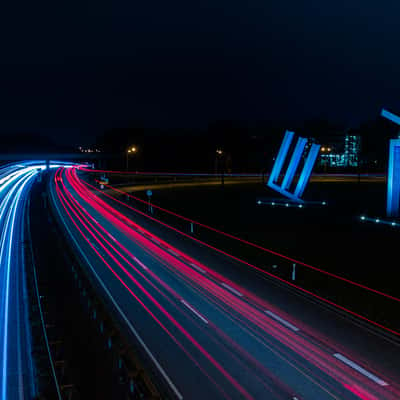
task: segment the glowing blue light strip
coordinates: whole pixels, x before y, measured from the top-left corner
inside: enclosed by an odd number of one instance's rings
[[[309,181],[314,166],[319,153],[320,145],[316,144],[312,144],[312,145],[305,161],[303,169],[301,173],[296,187],[294,193],[295,196],[300,198],[303,194],[306,186]]]
[[[272,187],[278,179],[288,152],[289,148],[294,136],[294,132],[288,131],[287,129],[279,151],[272,169],[268,182],[268,186]]]
[[[21,163],[1,168],[0,191],[0,288],[0,384],[0,399],[23,397],[25,388],[30,388],[30,394],[34,393],[33,375],[30,376],[30,386],[24,380],[29,379],[22,375],[20,355],[13,353],[20,350],[20,335],[12,339],[10,335],[11,324],[15,323],[13,315],[20,299],[15,300],[14,296],[20,296],[22,293],[16,293],[12,285],[16,284],[13,278],[14,269],[22,265],[14,265],[15,252],[15,246],[19,244],[19,238],[15,237],[18,231],[18,227],[24,214],[23,205],[24,194],[29,189],[28,183],[42,170],[46,169],[46,165],[42,163],[38,164],[21,162]],[[14,378],[14,374],[10,375],[8,369],[14,360],[17,364],[18,383],[10,381]]]
[[[393,122],[398,125],[400,125],[400,117],[384,109],[382,109],[381,114],[381,116]]]
[[[269,185],[269,186],[276,191],[294,202],[299,203],[304,203],[304,201],[286,190],[284,190],[279,186],[275,184]]]
[[[302,154],[305,148],[307,141],[305,138],[299,137],[296,144],[294,151],[288,166],[287,171],[282,182],[281,186],[283,190],[288,190],[292,182],[301,159]]]
[[[387,183],[387,216],[399,216],[400,189],[400,139],[390,139],[389,156],[388,174]]]
[[[29,181],[37,172],[28,170],[14,186],[10,191],[10,195],[18,188],[16,195],[12,197],[12,200],[8,210],[7,216],[2,233],[0,255],[0,261],[5,273],[4,280],[3,300],[2,319],[3,337],[2,356],[3,356],[2,363],[2,383],[1,388],[2,398],[7,398],[7,364],[8,356],[7,351],[9,347],[8,344],[8,331],[9,309],[10,274],[11,270],[11,263],[13,256],[12,247],[14,243],[14,230],[16,217],[18,209],[18,205],[25,187]],[[12,196],[7,196],[7,201],[2,203],[2,207],[7,207],[9,200]],[[2,216],[4,213],[2,209]]]

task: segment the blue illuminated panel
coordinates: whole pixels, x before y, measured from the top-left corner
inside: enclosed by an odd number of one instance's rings
[[[320,145],[313,144],[311,147],[306,159],[295,188],[295,192],[291,193],[289,190],[293,181],[307,143],[307,139],[305,138],[299,137],[292,155],[290,159],[289,164],[281,184],[278,183],[279,178],[292,141],[294,136],[294,132],[286,131],[285,135],[271,173],[267,185],[274,190],[298,204],[304,203],[304,201],[300,198],[302,195],[308,182],[319,151]]]
[[[301,157],[306,145],[307,141],[307,139],[299,137],[297,142],[292,156],[281,186],[283,190],[288,190],[292,182],[295,175],[295,173],[299,164],[301,160]]]
[[[313,144],[312,145],[305,161],[304,166],[299,178],[294,194],[297,197],[301,197],[309,180],[310,177],[319,152],[320,146],[321,145]]]
[[[276,159],[268,181],[268,186],[272,187],[278,179],[288,152],[291,143],[295,133],[287,130],[286,132]]]
[[[384,109],[382,109],[381,114],[381,116],[397,124],[398,125],[400,125],[400,117]]]
[[[400,189],[400,139],[390,139],[389,160],[388,172],[387,187],[387,216],[399,216]]]

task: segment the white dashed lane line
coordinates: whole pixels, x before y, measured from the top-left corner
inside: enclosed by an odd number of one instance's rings
[[[205,323],[208,324],[208,320],[206,319],[198,312],[189,304],[184,300],[183,299],[181,300],[182,304],[183,304],[199,318]]]
[[[169,249],[168,250],[169,252],[176,257],[179,257],[179,254],[174,251],[175,250]]]
[[[268,310],[265,310],[265,313],[288,328],[296,332],[301,330],[289,322],[280,317],[274,313]]]
[[[206,274],[206,271],[200,267],[193,263],[190,263],[190,267],[191,266],[197,270],[197,271],[201,273]]]
[[[230,291],[236,295],[240,297],[243,297],[243,294],[238,291],[229,285],[225,283],[222,283],[222,287],[223,286]]]
[[[143,269],[148,270],[148,267],[145,265],[139,260],[135,257],[133,257],[134,259]]]
[[[368,378],[376,383],[381,386],[388,386],[389,384],[376,376],[372,373],[366,370],[365,369],[346,357],[338,353],[336,353],[332,355],[341,361],[345,364],[357,371]]]

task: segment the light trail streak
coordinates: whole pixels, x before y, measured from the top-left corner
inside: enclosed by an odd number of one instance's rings
[[[273,348],[277,346],[271,338],[280,342],[284,347],[279,349],[279,354],[293,360],[293,364],[300,364],[285,349],[289,349],[301,356],[304,360],[322,371],[345,388],[352,387],[358,382],[373,392],[378,390],[350,371],[343,371],[343,365],[333,360],[330,352],[307,337],[307,329],[302,328],[302,332],[290,328],[293,324],[280,316],[280,312],[240,287],[239,297],[229,290],[224,290],[220,287],[221,281],[232,288],[233,283],[215,273],[207,267],[163,241],[156,239],[161,248],[153,244],[155,237],[149,232],[142,229],[143,235],[139,234],[137,225],[90,192],[79,180],[74,170],[65,172],[67,180],[65,184],[60,178],[61,172],[55,175],[56,192],[71,221],[98,256],[125,288],[146,310],[168,334],[168,329],[130,288],[132,284],[161,314],[165,318],[204,355],[204,350],[198,342],[193,339],[176,317],[174,318],[156,298],[145,288],[144,284],[149,285],[180,313],[175,301],[178,301],[195,314],[194,310],[209,323],[206,323],[215,334],[207,333],[211,340],[218,340],[220,345],[230,342],[229,346],[235,350],[230,357],[236,357],[235,353],[240,354],[242,358],[256,369],[257,361],[234,340],[228,341],[224,331],[198,308],[194,309],[191,302],[183,298],[133,254],[118,240],[118,235],[111,235],[89,209],[93,209],[118,229],[125,236],[136,243],[150,255],[189,285],[206,300],[224,312],[224,318],[235,320],[244,329],[261,342]],[[123,276],[112,268],[98,248],[124,272]],[[193,357],[174,338],[170,336],[193,362]],[[85,208],[73,196],[74,191],[84,203]],[[138,270],[131,260],[137,263],[145,272]],[[396,399],[386,392],[384,398]],[[274,310],[271,315],[267,316],[265,310]],[[215,366],[216,360],[205,357]],[[331,387],[330,383],[324,379],[324,386]],[[171,249],[179,256],[175,258],[171,253]],[[306,363],[302,362],[303,370],[307,370]],[[73,190],[67,189],[66,183],[72,186]],[[262,376],[266,379],[268,372],[264,371]],[[392,388],[394,394],[398,393],[396,388]],[[131,273],[124,265],[132,269]],[[140,283],[138,279],[143,279],[144,283]],[[192,311],[186,304],[192,305]],[[91,239],[97,244],[96,249]],[[124,277],[128,277],[130,282],[126,281]],[[315,380],[321,378],[316,375]],[[157,288],[156,284],[164,290]],[[227,376],[222,374],[231,382]]]
[[[315,271],[358,287],[376,294],[398,302],[400,302],[400,298],[391,295],[359,283],[317,267],[312,266],[301,261],[264,247],[257,244],[220,230],[208,225],[201,223],[200,222],[186,217],[170,210],[161,207],[153,203],[152,202],[152,207],[161,211],[198,226],[237,241],[286,260],[293,262]],[[125,195],[135,200],[144,204],[148,203],[144,200],[131,194],[123,191],[108,184],[104,184],[105,187],[109,188],[117,193]],[[98,190],[101,193],[98,189],[91,185],[90,185],[92,189]]]
[[[23,247],[25,206],[27,202],[27,196],[36,176],[48,166],[43,162],[30,161],[24,162],[7,164],[0,167],[0,395],[1,399],[16,399],[33,398],[36,394],[36,388],[33,365],[28,311],[27,306],[24,258]]]
[[[400,332],[388,327],[349,309],[317,294],[265,270],[229,253],[209,244],[186,233],[143,212],[121,201],[106,193],[102,193],[103,195],[117,203],[126,207],[148,219],[157,223],[195,242],[207,247],[252,269],[263,275],[270,277],[322,302],[331,306],[338,310],[342,311],[351,316],[364,321],[396,336],[400,338]],[[380,292],[377,294],[381,294],[385,297],[389,298],[398,302],[400,299],[391,296]],[[86,186],[98,192],[102,192],[100,190],[84,181],[82,181]],[[132,223],[127,217],[120,217],[128,224]],[[289,260],[296,261],[296,260],[288,258]],[[357,286],[360,284],[353,283]],[[156,242],[160,242],[157,238]],[[300,261],[299,264],[303,264]],[[373,288],[371,291],[375,291]]]
[[[95,226],[91,226],[88,230],[103,249],[111,258],[125,273],[135,285],[151,302],[179,331],[200,353],[203,356],[210,362],[212,366],[216,368],[230,383],[234,387],[243,395],[243,398],[250,399],[252,398],[248,392],[216,361],[194,338],[151,294],[144,287],[122,264],[104,245],[103,243],[94,236],[91,230]],[[138,296],[128,289],[131,294],[152,317],[177,345],[181,346],[175,337],[161,322],[139,298]],[[77,218],[87,229],[88,227],[84,221],[83,221],[72,208],[70,209]],[[108,263],[105,264],[112,270],[114,275],[123,283],[123,280],[111,267]],[[64,202],[66,201],[65,196],[60,195]],[[191,360],[195,360],[192,356]],[[127,287],[125,283],[123,285]]]
[[[72,209],[59,189],[57,189],[57,193],[61,201],[61,203],[72,222],[84,238],[95,251],[97,255],[107,267],[123,286],[154,320],[161,328],[176,344],[188,357],[192,359],[193,363],[207,376],[208,376],[207,372],[202,367],[190,354],[168,329],[166,327],[132,290],[127,284],[121,277],[110,265],[86,237],[82,230],[78,227],[77,223],[71,215],[70,211],[75,215],[80,222],[82,222],[80,218],[76,215],[76,211]],[[219,389],[222,394],[224,394],[224,391],[216,381],[214,381],[215,386]],[[102,248],[106,251],[106,248],[103,243],[97,239],[97,241]],[[175,388],[174,392],[178,393],[178,398],[183,398]],[[168,377],[167,381],[174,387],[176,386],[172,383]],[[127,274],[131,276],[123,266],[122,268]],[[159,363],[152,357],[156,364],[159,365]],[[67,210],[67,206],[71,210],[69,211]],[[163,376],[166,376],[165,371]],[[170,315],[167,312],[166,315]],[[212,380],[211,376],[209,380]],[[250,398],[247,395],[246,398]]]
[[[228,380],[232,383],[234,382],[228,378]],[[187,333],[183,332],[186,337],[187,335]],[[212,364],[215,366],[215,365],[214,361]],[[201,349],[199,350],[202,352],[203,352]],[[235,383],[234,386],[237,386]],[[225,377],[228,377],[225,375],[224,373]],[[94,226],[90,227],[93,228],[93,227]],[[111,246],[112,248],[112,243]],[[169,253],[164,253],[167,254]],[[220,368],[219,370],[221,371]],[[151,243],[150,241],[149,243]],[[56,180],[57,182],[57,179]],[[110,245],[110,242],[109,243]],[[266,388],[267,390],[267,387]]]
[[[23,395],[21,379],[23,375],[22,367],[20,359],[20,327],[17,327],[17,336],[11,340],[16,340],[16,347],[17,354],[9,355],[9,329],[10,331],[9,320],[10,312],[19,314],[18,298],[16,304],[10,302],[11,278],[12,268],[19,268],[11,262],[15,257],[13,250],[16,241],[15,232],[16,226],[22,223],[16,221],[22,214],[20,207],[24,193],[24,190],[36,173],[32,168],[27,168],[26,170],[11,178],[7,183],[3,183],[2,189],[14,184],[9,192],[5,197],[1,204],[0,219],[2,226],[0,249],[1,283],[2,288],[1,295],[1,315],[0,336],[2,341],[1,362],[1,394],[3,399],[10,398],[17,395],[19,399]],[[11,356],[17,359],[17,380],[19,383],[15,389],[16,393],[8,391],[8,371],[9,367],[8,362]],[[20,282],[13,282],[14,286]],[[16,285],[13,290],[19,287]]]

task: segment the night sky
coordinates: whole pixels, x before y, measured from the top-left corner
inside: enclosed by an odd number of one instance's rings
[[[225,0],[179,1],[70,1],[66,2],[17,0],[0,5],[0,41],[1,45],[0,78],[0,133],[30,131],[45,133],[63,142],[86,143],[107,128],[131,126],[141,120],[146,126],[167,129],[178,127],[206,129],[209,122],[224,119],[242,120],[254,123],[265,120],[301,121],[312,118],[324,118],[356,127],[362,120],[375,118],[383,105],[395,112],[400,112],[400,3],[396,1],[347,0],[323,1],[229,1]]]

